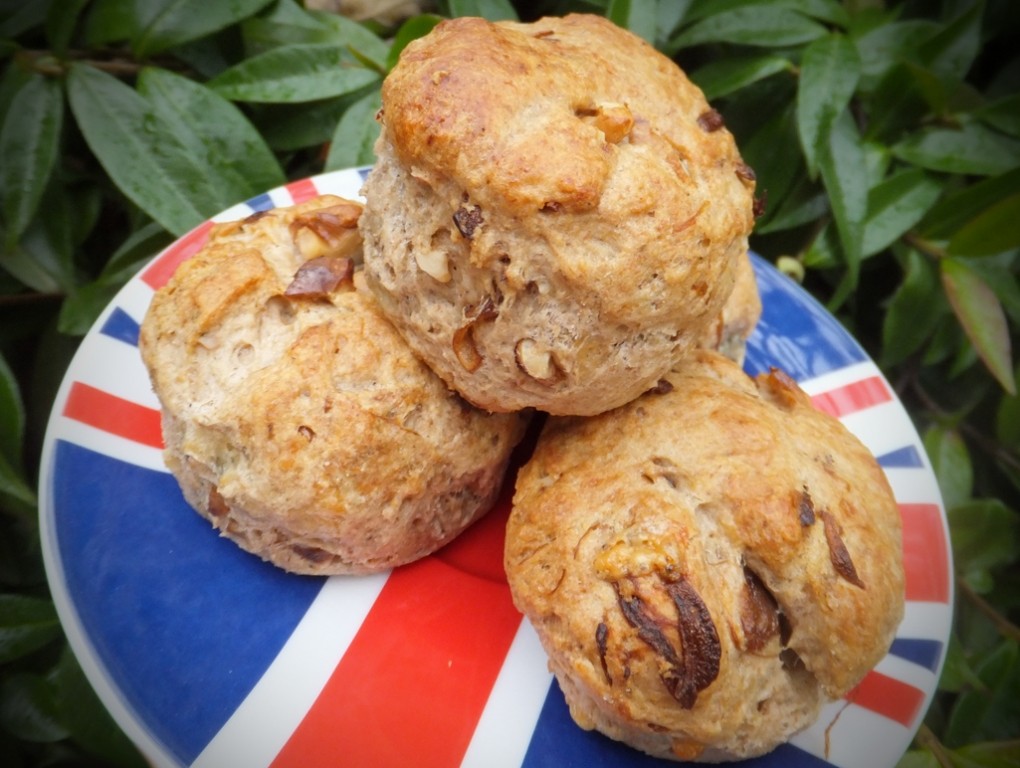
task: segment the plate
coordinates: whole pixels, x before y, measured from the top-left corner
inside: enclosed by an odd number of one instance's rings
[[[509,505],[506,496],[492,513],[439,553],[410,565],[368,577],[305,577],[285,573],[220,538],[187,505],[162,460],[159,408],[137,349],[138,327],[156,289],[205,242],[212,224],[327,193],[358,197],[367,168],[329,173],[289,184],[229,209],[176,241],[124,286],[86,335],[59,389],[45,439],[40,487],[42,546],[50,587],[69,642],[91,683],[120,726],[156,766],[389,766],[618,766],[643,767],[662,763],[573,724],[532,628],[513,608],[502,571],[502,531]],[[765,312],[749,343],[745,369],[752,374],[779,366],[798,381],[818,407],[838,417],[872,450],[891,482],[903,518],[907,611],[889,653],[846,698],[826,706],[817,723],[771,754],[742,763],[753,768],[892,767],[908,747],[930,703],[945,658],[952,617],[951,548],[939,491],[916,430],[880,370],[846,331],[808,294],[757,256],[752,257]]]

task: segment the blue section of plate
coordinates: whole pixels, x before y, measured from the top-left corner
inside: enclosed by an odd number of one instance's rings
[[[763,306],[761,319],[748,341],[744,369],[752,375],[766,372],[779,361],[784,372],[798,381],[808,380],[852,364],[868,361],[867,354],[839,322],[819,303],[791,280],[753,253],[752,260]]]
[[[319,591],[324,579],[292,576],[249,555],[211,531],[209,525],[187,506],[172,475],[141,468],[60,440],[56,446],[53,480],[54,519],[67,588],[84,628],[113,681],[157,738],[185,764],[190,763],[230,716],[273,660]]]

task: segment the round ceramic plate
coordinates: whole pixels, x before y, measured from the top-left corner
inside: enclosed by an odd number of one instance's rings
[[[660,762],[573,725],[531,626],[514,610],[502,572],[502,533],[509,500],[442,551],[411,565],[369,577],[306,578],[282,572],[222,539],[186,504],[162,460],[159,409],[137,349],[139,325],[155,290],[206,241],[211,221],[173,243],[122,289],[84,339],[59,390],[45,442],[40,492],[43,551],[52,593],[72,647],[92,684],[121,727],[157,766],[327,766],[603,766],[645,766]],[[938,489],[914,426],[877,367],[833,318],[798,286],[756,257],[754,263],[765,314],[749,342],[745,367],[751,374],[779,366],[799,382],[819,408],[840,418],[873,452],[889,478],[903,516],[907,610],[889,654],[846,698],[826,706],[816,724],[773,753],[742,764],[758,767],[893,766],[907,749],[936,688],[950,632],[952,596],[950,545]],[[329,173],[278,188],[214,217],[224,222],[328,192],[357,198],[366,168]]]

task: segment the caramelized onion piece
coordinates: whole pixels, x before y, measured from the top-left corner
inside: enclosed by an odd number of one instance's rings
[[[724,121],[722,115],[716,110],[711,108],[700,115],[697,119],[698,126],[709,133],[714,132],[724,127]]]
[[[612,685],[612,680],[608,668],[606,659],[608,636],[608,627],[604,622],[600,622],[596,628],[595,635],[596,645],[598,650],[601,666],[608,684]]]
[[[686,669],[682,698],[674,691],[674,696],[686,709],[693,706],[699,692],[711,684],[719,674],[721,655],[721,645],[716,628],[706,605],[692,585],[686,579],[667,584],[666,588],[679,612],[679,626]]]
[[[480,208],[476,206],[470,207],[460,207],[453,215],[453,221],[458,230],[463,236],[469,240],[473,238],[475,231],[483,222],[482,212]]]
[[[740,598],[740,617],[747,650],[753,652],[759,651],[767,645],[771,638],[780,634],[779,606],[774,597],[754,571],[745,566],[744,571],[745,585]]]
[[[294,298],[325,298],[345,282],[351,281],[354,269],[352,260],[346,257],[332,256],[322,256],[310,260],[301,265],[297,271],[292,282],[285,291],[286,296]]]
[[[830,559],[837,573],[844,579],[858,588],[865,589],[864,585],[857,573],[851,557],[842,539],[839,523],[832,516],[827,510],[823,510],[818,513],[822,520],[826,541],[830,554]]]

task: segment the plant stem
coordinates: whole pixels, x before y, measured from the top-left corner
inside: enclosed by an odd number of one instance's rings
[[[1020,642],[1020,627],[1012,623],[979,594],[969,586],[963,578],[957,578],[957,584],[961,593],[967,597],[995,626],[1001,635],[1016,642]]]
[[[948,751],[935,734],[929,727],[922,723],[916,735],[916,742],[921,746],[929,750],[929,751],[942,768],[954,768],[954,763],[951,756]]]

